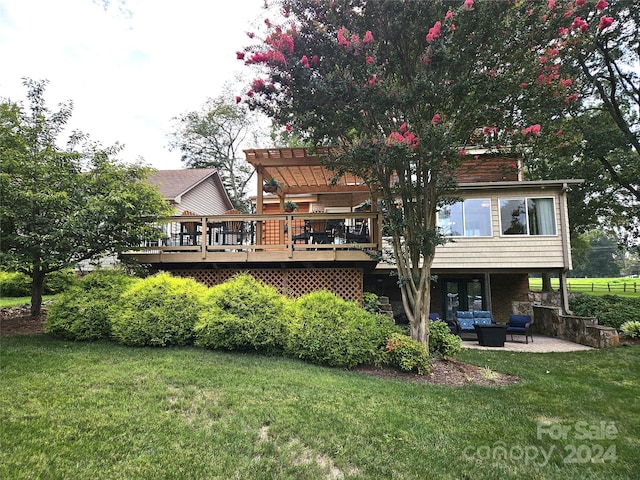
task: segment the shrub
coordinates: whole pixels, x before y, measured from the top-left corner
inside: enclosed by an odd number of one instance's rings
[[[386,344],[386,340],[395,329],[391,320],[387,316],[371,314],[352,302],[348,302],[327,291],[321,291],[304,295],[295,301],[295,315],[296,319],[287,351],[293,356],[319,364],[335,367],[351,368],[360,364],[372,363],[379,357],[382,347]]]
[[[367,311],[375,314],[380,313],[380,309],[378,305],[378,297],[375,293],[367,292],[363,292],[363,308]]]
[[[183,345],[190,343],[193,339],[193,327],[199,313],[204,308],[203,299],[208,291],[207,287],[191,279],[174,277],[167,273],[160,273],[137,282],[128,288],[121,297],[122,306],[112,320],[112,336],[123,344],[135,346],[150,345],[154,346]]]
[[[462,348],[462,342],[461,338],[451,333],[446,322],[440,321],[432,321],[430,324],[429,349],[429,353],[433,355],[446,356],[453,356],[459,354]]]
[[[386,360],[388,364],[397,369],[402,371],[409,372],[414,371],[420,374],[427,374],[430,370],[430,361],[428,352],[424,345],[408,336],[401,333],[394,333],[388,340],[385,347],[386,353]]]
[[[289,333],[289,329],[284,313],[287,299],[273,287],[265,285],[247,274],[241,274],[223,284],[211,288],[205,299],[205,306],[194,329],[196,338],[195,345],[216,349],[239,350],[253,350],[269,353],[283,353]]]
[[[600,297],[596,297],[583,294],[576,294],[570,301],[570,309],[576,316],[596,317],[600,325],[610,326],[619,330],[622,324],[640,318],[640,299],[620,297],[615,295],[607,295]]]
[[[54,335],[73,340],[96,340],[110,337],[111,333],[110,319],[117,311],[120,306],[120,295],[138,279],[113,271],[106,270],[88,274],[79,280],[77,284],[67,290],[56,299],[48,312],[45,324],[45,331]]]
[[[31,285],[32,281],[29,275],[19,272],[12,272],[0,271],[0,295],[6,297],[20,297],[31,296]],[[68,269],[47,274],[43,286],[43,294],[49,295],[61,293],[73,285],[75,281],[75,274],[73,270]]]
[[[69,269],[52,272],[46,275],[43,286],[43,294],[48,295],[55,295],[63,292],[75,284],[77,280],[75,270]]]
[[[23,273],[0,271],[0,295],[4,297],[22,297],[31,295],[31,280],[29,276]]]
[[[632,338],[636,338],[640,337],[640,321],[628,321],[621,325],[620,330],[626,335]]]

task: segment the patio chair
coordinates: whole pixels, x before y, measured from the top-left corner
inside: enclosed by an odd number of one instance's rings
[[[197,241],[197,237],[200,233],[198,230],[199,222],[189,221],[191,222],[181,222],[180,224],[181,230],[179,236],[180,236],[179,243],[181,245],[196,245]],[[181,213],[181,216],[197,216],[197,214],[188,210],[186,210]]]
[[[513,314],[509,316],[509,320],[507,323],[507,328],[506,333],[511,335],[511,339],[513,342],[513,335],[525,335],[525,343],[529,344],[528,343],[528,338],[530,337],[533,343],[533,339],[531,331],[531,326],[533,323],[533,318],[529,315],[517,315]]]
[[[225,245],[233,245],[242,244],[244,239],[244,222],[236,220],[237,221],[227,221],[223,222],[222,239],[222,243]],[[242,215],[242,212],[236,209],[232,209],[225,212],[223,215]]]

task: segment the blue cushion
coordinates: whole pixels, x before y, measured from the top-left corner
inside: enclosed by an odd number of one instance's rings
[[[436,321],[440,319],[440,317],[438,313],[430,313],[429,315],[429,319],[432,321]]]
[[[507,333],[526,333],[526,328],[522,327],[513,327],[509,326],[506,330]]]
[[[524,331],[526,324],[532,322],[531,315],[510,315],[509,320],[509,328],[520,328]]]
[[[456,313],[456,317],[458,320],[462,318],[473,318],[473,312],[467,311],[457,311]]]

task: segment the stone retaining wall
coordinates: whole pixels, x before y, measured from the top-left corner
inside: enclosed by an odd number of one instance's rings
[[[553,337],[557,337],[577,343],[597,348],[603,348],[619,345],[619,337],[615,328],[599,325],[596,317],[581,317],[570,315],[561,315],[561,308],[549,306],[533,305],[534,323],[533,328],[534,332]]]

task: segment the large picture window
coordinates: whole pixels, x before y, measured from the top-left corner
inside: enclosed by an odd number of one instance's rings
[[[470,199],[442,207],[438,214],[438,225],[442,234],[446,236],[463,236],[467,237],[488,236],[492,236],[491,223],[491,204],[489,199]]]
[[[501,231],[503,235],[556,235],[556,227],[554,201],[553,198],[517,198],[513,199],[500,199],[500,209]]]

